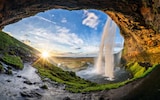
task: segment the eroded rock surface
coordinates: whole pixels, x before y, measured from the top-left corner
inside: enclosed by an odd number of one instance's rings
[[[66,9],[70,10],[81,9],[96,9],[104,11],[106,13],[117,23],[121,30],[121,32],[125,39],[125,46],[123,56],[124,60],[142,61],[159,62],[159,59],[152,61],[154,60],[151,59],[156,58],[160,55],[158,50],[156,49],[160,49],[160,33],[160,1],[158,0],[106,0],[66,0],[46,0],[0,0],[0,28],[2,29],[5,25],[16,22],[17,21],[22,19],[23,18],[31,16],[36,14],[36,13],[51,9],[58,8]],[[153,54],[154,52],[154,56],[150,56],[150,54]]]

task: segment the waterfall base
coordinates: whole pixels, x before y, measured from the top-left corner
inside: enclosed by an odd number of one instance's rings
[[[78,71],[77,73],[76,71],[76,75],[81,77],[82,78],[83,78],[92,82],[98,83],[99,84],[114,83],[124,81],[130,78],[131,78],[131,77],[130,73],[125,70],[124,68],[116,67],[115,66],[114,73],[114,79],[112,79],[108,77],[107,77],[103,74],[95,74],[96,71],[94,67],[88,67],[87,69]]]

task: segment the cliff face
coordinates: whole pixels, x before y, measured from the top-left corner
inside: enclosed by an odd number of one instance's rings
[[[6,25],[17,21],[21,19],[26,17],[31,16],[39,12],[55,8],[61,8],[70,10],[81,9],[96,9],[101,10],[108,14],[117,24],[120,28],[121,32],[125,39],[125,46],[123,54],[123,58],[127,61],[133,60],[134,61],[143,61],[156,62],[160,62],[160,60],[156,58],[160,55],[160,23],[160,0],[46,0],[0,0],[0,27],[1,29]]]

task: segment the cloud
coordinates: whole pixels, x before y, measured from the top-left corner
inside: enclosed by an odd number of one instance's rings
[[[63,23],[67,23],[67,22],[66,18],[64,18],[60,21]]]
[[[97,53],[99,49],[99,47],[90,45],[82,47],[83,51],[85,51],[87,53]]]
[[[96,29],[98,24],[99,24],[99,20],[97,19],[99,19],[97,15],[96,17],[96,14],[92,12],[87,12],[89,11],[84,10],[85,17],[86,17],[82,22],[82,24],[90,27]]]
[[[46,46],[44,45],[50,43],[50,47],[54,48],[54,46],[56,50],[64,49],[62,51],[66,50],[67,51],[73,50],[73,49],[78,47],[79,46],[83,45],[84,43],[83,39],[80,38],[76,33],[72,33],[70,30],[65,27],[61,27],[61,26],[56,25],[54,26],[56,30],[54,33],[52,31],[44,29],[45,28],[34,28],[33,25],[31,29],[31,26],[27,33],[31,35],[33,37],[29,37],[33,39],[31,41],[35,43],[36,47],[39,46],[39,48],[44,47]],[[39,45],[40,44],[42,45]]]
[[[78,34],[72,33],[70,33],[70,30],[64,27],[63,27],[60,29],[56,31],[59,33],[55,34],[57,36],[53,37],[53,40],[59,43],[68,45],[72,47],[76,46],[77,45],[83,45],[84,41],[80,38],[76,35]]]

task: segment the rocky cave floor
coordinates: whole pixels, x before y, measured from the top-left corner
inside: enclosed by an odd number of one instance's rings
[[[59,84],[56,82],[50,81],[50,80],[46,78],[42,80],[37,73],[36,69],[32,67],[30,63],[25,63],[24,66],[23,70],[18,70],[12,69],[12,75],[10,75],[3,73],[0,74],[0,100],[38,100],[36,99],[43,100],[108,100],[101,97],[101,96],[96,93],[71,93],[65,90],[65,85],[61,84]],[[8,67],[8,65],[6,65],[3,63],[4,68]]]
[[[39,75],[37,74],[37,70],[33,67],[32,67],[30,63],[25,63],[24,66],[23,70],[18,70],[12,69],[12,74],[10,75],[7,74],[3,72],[4,73],[0,73],[0,100],[125,100],[123,99],[122,98],[126,96],[128,92],[125,92],[131,90],[137,85],[142,83],[144,81],[142,80],[138,80],[119,88],[115,89],[99,91],[95,92],[79,93],[72,93],[68,91],[65,90],[65,86],[64,84],[60,84],[56,82],[52,81],[47,78],[41,79]],[[13,68],[12,67],[4,64],[4,63],[0,62],[2,63],[4,68],[9,67]],[[128,100],[128,99],[124,99],[126,100]]]

